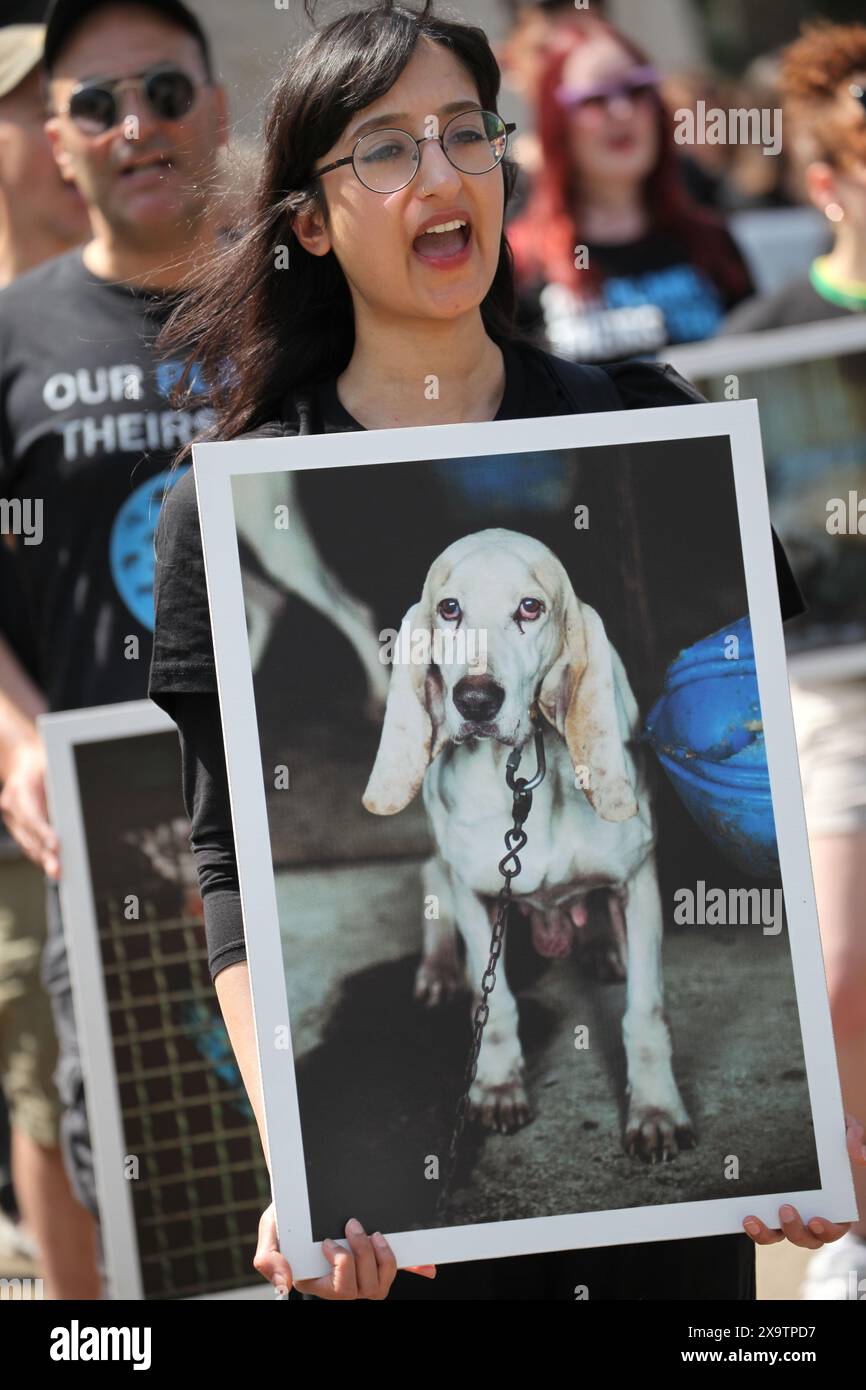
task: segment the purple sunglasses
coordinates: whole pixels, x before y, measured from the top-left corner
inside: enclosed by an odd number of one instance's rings
[[[645,92],[656,87],[661,79],[657,69],[649,64],[633,68],[627,75],[580,88],[564,85],[558,87],[555,94],[557,101],[563,106],[576,107],[591,101],[610,98],[614,96],[627,96]]]

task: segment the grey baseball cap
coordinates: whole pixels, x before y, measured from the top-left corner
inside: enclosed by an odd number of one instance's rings
[[[40,64],[43,54],[45,27],[38,24],[12,24],[0,27],[0,99],[9,94]]]

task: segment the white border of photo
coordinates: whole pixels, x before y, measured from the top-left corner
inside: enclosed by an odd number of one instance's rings
[[[775,1228],[781,1203],[792,1202],[805,1221],[817,1216],[839,1223],[857,1218],[818,927],[787,678],[757,407],[753,400],[580,415],[194,445],[195,476],[204,549],[233,820],[280,1245],[298,1279],[319,1276],[331,1268],[313,1239],[294,1063],[291,1050],[263,1043],[291,1032],[247,630],[232,489],[232,477],[303,469],[354,467],[402,462],[729,436],[744,563],[793,966],[821,1181],[818,1190],[771,1193],[419,1230],[385,1232],[401,1268],[430,1263],[485,1259],[537,1252],[741,1232],[743,1218],[753,1213]],[[340,1230],[330,1235],[347,1247]]]

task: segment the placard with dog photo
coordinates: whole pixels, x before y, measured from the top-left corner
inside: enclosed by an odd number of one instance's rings
[[[751,1212],[773,1225],[781,1201],[840,1222],[855,1214],[799,784],[759,431],[755,403],[735,403],[200,445],[194,457],[278,1226],[295,1278],[326,1272],[321,1240],[340,1238],[349,1216],[387,1235],[402,1266],[736,1231]],[[255,672],[249,658],[245,605],[249,546],[287,593]]]

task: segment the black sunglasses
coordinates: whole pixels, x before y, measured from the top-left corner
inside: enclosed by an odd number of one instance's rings
[[[194,104],[200,86],[185,71],[172,65],[160,64],[132,77],[107,80],[95,80],[82,83],[71,93],[67,106],[61,109],[60,114],[68,114],[83,133],[95,135],[104,133],[119,123],[118,92],[131,87],[144,96],[153,113],[162,120],[176,121],[188,115]]]

